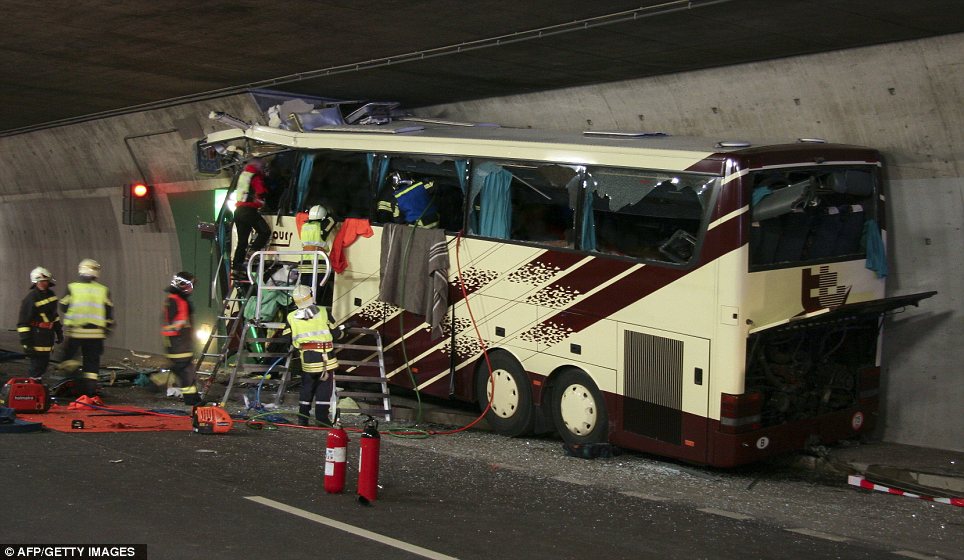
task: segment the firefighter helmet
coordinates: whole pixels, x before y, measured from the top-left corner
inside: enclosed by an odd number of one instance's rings
[[[324,220],[328,215],[328,211],[324,206],[320,205],[315,205],[310,208],[308,215],[308,220]]]
[[[51,273],[46,268],[37,266],[30,273],[30,281],[33,285],[41,281],[47,281],[53,283],[54,281]]]
[[[303,309],[309,307],[313,304],[313,295],[311,289],[308,287],[303,285],[299,285],[292,290],[291,297],[298,309]]]
[[[192,293],[194,286],[194,282],[196,278],[191,272],[181,271],[174,275],[171,281],[171,286],[180,291],[188,293]]]
[[[78,264],[78,274],[82,276],[88,276],[95,279],[99,277],[101,269],[101,264],[92,259],[86,258]]]

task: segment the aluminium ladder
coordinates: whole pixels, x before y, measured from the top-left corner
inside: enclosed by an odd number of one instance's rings
[[[380,334],[377,330],[357,327],[349,327],[344,330],[342,341],[334,343],[334,352],[339,364],[339,369],[334,375],[337,396],[354,398],[360,407],[350,410],[346,409],[345,413],[356,413],[382,417],[386,421],[391,421],[392,410],[385,368],[382,342]],[[377,368],[378,376],[353,374],[357,368]],[[346,390],[340,389],[337,385],[342,382],[346,383]],[[347,371],[341,368],[349,366]]]
[[[197,377],[200,386],[199,395],[202,399],[215,381],[218,375],[227,365],[228,360],[233,353],[233,340],[238,338],[240,330],[244,323],[243,318],[243,304],[251,294],[252,284],[248,282],[232,282],[228,294],[222,301],[222,305],[208,338],[194,364]],[[211,294],[216,293],[217,276],[215,275],[212,285]],[[222,263],[218,264],[219,271]]]

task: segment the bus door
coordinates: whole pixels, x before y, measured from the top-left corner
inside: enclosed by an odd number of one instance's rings
[[[619,355],[622,361],[618,379],[622,390],[621,413],[617,412],[617,434],[611,439],[618,444],[633,445],[638,449],[667,454],[696,461],[705,461],[708,440],[707,429],[710,341],[706,339],[632,325],[621,324],[619,331]]]

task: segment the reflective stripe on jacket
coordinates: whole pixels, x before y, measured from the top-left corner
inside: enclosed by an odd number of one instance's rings
[[[49,352],[52,348],[55,338],[55,334],[62,331],[58,310],[58,297],[49,289],[41,291],[34,285],[22,301],[17,322],[17,329],[21,344],[30,348],[36,352]]]

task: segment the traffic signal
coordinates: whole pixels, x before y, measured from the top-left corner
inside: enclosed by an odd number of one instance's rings
[[[153,186],[142,183],[132,183],[124,186],[123,197],[124,195],[124,203],[122,217],[122,221],[124,225],[142,225],[154,220],[148,218],[152,215],[154,208],[154,190]]]

